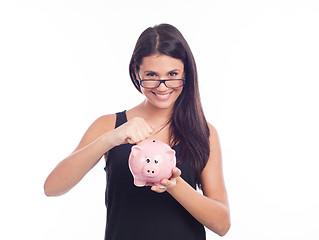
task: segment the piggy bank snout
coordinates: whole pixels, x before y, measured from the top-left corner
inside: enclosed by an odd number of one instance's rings
[[[156,167],[151,165],[147,165],[143,167],[143,175],[149,177],[157,177],[159,173],[159,169]]]

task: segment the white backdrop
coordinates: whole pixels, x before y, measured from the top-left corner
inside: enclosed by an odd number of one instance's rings
[[[56,198],[46,198],[43,192],[43,182],[54,166],[75,148],[86,129],[98,116],[131,108],[143,100],[130,82],[128,71],[128,64],[137,38],[145,28],[161,23],[172,23],[183,33],[193,51],[198,66],[202,101],[207,119],[216,127],[219,133],[223,151],[224,171],[231,209],[232,227],[224,239],[268,240],[319,239],[317,217],[319,213],[318,174],[319,115],[318,111],[319,49],[319,6],[317,0],[215,1],[164,0],[160,1],[72,1],[68,0],[44,1],[0,0],[0,84],[1,123],[0,214],[1,224],[0,239],[103,239],[105,224],[104,188],[105,184],[104,161],[100,162],[79,184],[66,195]],[[220,239],[217,235],[207,231],[208,239]]]

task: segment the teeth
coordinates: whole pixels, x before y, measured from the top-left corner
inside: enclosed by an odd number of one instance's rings
[[[169,96],[169,93],[164,95],[157,94],[155,95],[161,98],[165,98]]]
[[[167,97],[169,94],[162,95],[158,94],[156,94],[157,96],[162,97]]]

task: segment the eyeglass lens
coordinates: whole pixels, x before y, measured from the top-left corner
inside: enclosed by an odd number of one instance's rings
[[[176,88],[180,87],[184,85],[184,80],[182,79],[173,79],[169,80],[141,80],[141,86],[145,88],[155,88],[159,87],[161,83],[164,83],[167,88]]]

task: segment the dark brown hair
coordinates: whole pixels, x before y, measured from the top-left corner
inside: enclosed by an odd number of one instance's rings
[[[168,24],[161,24],[154,27],[147,28],[140,36],[137,42],[130,62],[129,69],[131,79],[137,90],[141,92],[140,86],[135,74],[135,67],[138,71],[144,57],[156,54],[163,54],[181,60],[184,64],[184,68],[185,84],[181,93],[174,105],[174,109],[170,121],[170,126],[171,144],[174,145],[178,143],[182,149],[181,154],[178,159],[179,162],[190,161],[197,175],[197,183],[201,188],[200,175],[208,160],[210,151],[209,138],[209,128],[203,112],[199,94],[198,79],[196,64],[192,53],[188,44],[178,29]]]

